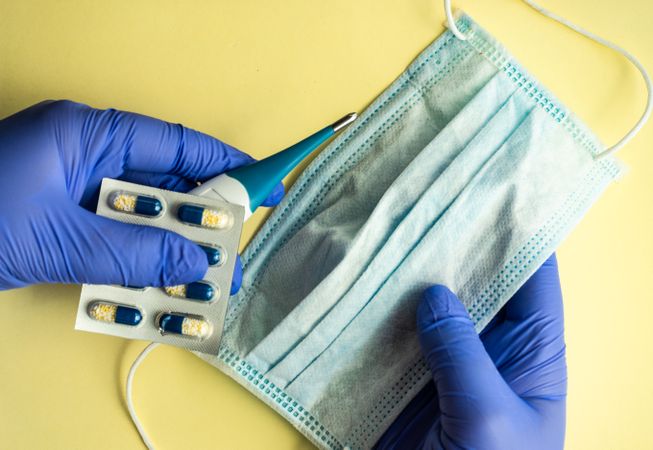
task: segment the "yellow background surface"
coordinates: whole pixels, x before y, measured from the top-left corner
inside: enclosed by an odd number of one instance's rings
[[[47,98],[67,98],[97,106],[130,110],[185,124],[218,137],[260,158],[288,145],[350,110],[361,110],[386,88],[414,57],[443,31],[444,16],[440,0],[368,0],[116,1],[70,0],[66,1],[0,0],[0,118]],[[558,250],[565,304],[569,375],[567,448],[574,449],[652,449],[653,311],[653,213],[653,128],[651,124],[621,154],[632,170],[622,181],[613,185]],[[123,404],[123,384],[129,365],[146,343],[73,331],[79,286],[37,286],[0,293],[0,448],[98,449],[139,448],[143,447]],[[140,369],[135,382],[135,405],[157,448],[300,449],[312,447],[292,427],[230,379],[186,351],[167,347],[157,349]],[[506,45],[527,68],[585,120],[605,142],[612,143],[634,123],[644,105],[644,86],[637,72],[622,57],[560,27],[516,0],[454,1]],[[547,7],[628,48],[653,70],[653,8],[648,0],[543,0]],[[246,226],[246,242],[265,215],[260,213]]]

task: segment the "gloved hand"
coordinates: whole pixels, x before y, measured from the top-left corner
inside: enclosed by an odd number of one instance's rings
[[[0,121],[0,289],[50,282],[110,284],[137,286],[162,286],[184,284],[202,278],[208,268],[206,255],[196,244],[175,233],[156,228],[122,223],[93,214],[102,177],[119,178],[131,182],[184,192],[196,187],[196,181],[205,180],[232,168],[253,162],[251,157],[205,134],[141,115],[113,110],[99,110],[68,101],[40,103]],[[279,185],[266,201],[265,206],[277,205],[283,195],[283,186]],[[238,261],[231,293],[240,287],[242,269]]]
[[[464,307],[453,293],[443,286],[433,286],[425,291],[423,300],[418,309],[418,326],[422,349],[433,374],[433,381],[410,403],[376,445],[381,449],[543,449],[550,450],[563,448],[565,427],[566,372],[562,301],[556,259],[552,255],[515,295],[483,331],[479,338]]]

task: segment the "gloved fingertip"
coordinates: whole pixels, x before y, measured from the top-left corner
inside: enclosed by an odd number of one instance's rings
[[[557,261],[557,257],[555,253],[552,253],[543,264],[543,266],[553,267],[557,268],[558,264]]]
[[[163,286],[170,286],[189,283],[203,278],[208,268],[208,263],[206,253],[196,244],[182,237],[174,237],[167,240],[167,248],[164,252],[162,275]]]
[[[230,295],[234,295],[240,290],[242,283],[242,277],[243,273],[242,264],[241,260],[240,255],[238,255],[235,263],[234,272],[231,285]]]
[[[419,329],[423,329],[428,327],[439,320],[451,317],[461,316],[468,317],[467,311],[462,303],[454,293],[448,287],[441,285],[434,285],[423,291],[423,299],[420,303],[417,310],[417,324]]]
[[[285,186],[281,182],[276,185],[274,189],[263,202],[261,206],[270,207],[275,206],[279,204],[285,194]]]

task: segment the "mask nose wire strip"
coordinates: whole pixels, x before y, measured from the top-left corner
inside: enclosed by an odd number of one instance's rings
[[[647,92],[647,97],[645,109],[639,120],[635,124],[617,143],[594,156],[597,160],[613,154],[619,150],[629,142],[637,134],[649,119],[653,106],[652,97],[653,87],[647,71],[637,58],[621,47],[579,26],[556,14],[540,6],[532,0],[522,0],[528,5],[543,15],[596,42],[617,52],[626,58],[637,68],[644,80]],[[451,7],[451,0],[444,0],[444,2],[447,25],[453,34],[460,39],[465,40],[468,39],[456,26]]]
[[[133,422],[145,446],[150,450],[154,450],[154,447],[146,433],[136,413],[133,403],[132,395],[133,391],[132,387],[135,374],[142,361],[147,357],[150,352],[161,344],[156,343],[150,343],[138,356],[131,365],[126,382],[126,402],[128,411]]]

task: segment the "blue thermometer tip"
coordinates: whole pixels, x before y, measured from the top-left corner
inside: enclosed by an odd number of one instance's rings
[[[249,196],[249,207],[252,212],[262,203],[278,183],[284,178],[307,156],[336,133],[352,123],[357,117],[357,113],[350,113],[328,126],[292,146],[258,162],[232,170],[226,174],[239,181],[245,188]]]
[[[256,163],[240,167],[211,179],[189,193],[196,195],[217,198],[235,204],[242,205],[245,209],[245,220],[255,211],[282,180],[307,156],[331,137],[355,121],[357,117],[357,113],[349,113],[335,122],[292,146]]]

